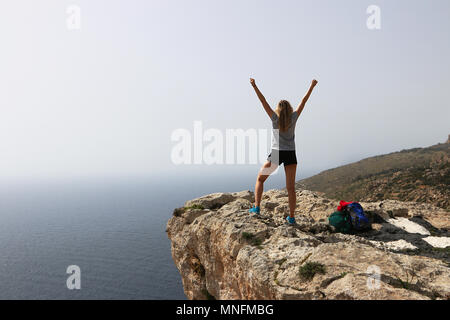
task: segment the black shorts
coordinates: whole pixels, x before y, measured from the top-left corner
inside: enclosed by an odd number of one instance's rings
[[[267,159],[269,161],[278,165],[284,164],[284,166],[292,164],[297,164],[297,161],[296,154],[295,150],[273,150],[272,148],[272,152],[269,155]],[[276,153],[278,153],[278,159],[275,158],[277,158]],[[273,156],[271,155],[274,154]]]

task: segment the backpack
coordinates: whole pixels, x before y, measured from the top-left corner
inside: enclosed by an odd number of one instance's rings
[[[371,228],[371,224],[369,219],[367,215],[365,214],[363,209],[361,205],[356,202],[354,202],[350,204],[346,208],[350,215],[352,224],[354,229],[358,231],[366,230]]]
[[[352,232],[352,224],[350,214],[345,210],[343,211],[337,211],[331,214],[328,219],[329,220],[329,224],[333,226],[334,227],[336,232],[342,233],[346,233],[347,234]]]

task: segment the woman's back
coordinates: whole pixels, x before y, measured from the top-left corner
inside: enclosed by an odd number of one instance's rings
[[[277,114],[273,112],[271,117],[272,123],[272,149],[279,150],[295,150],[295,128],[299,115],[297,111],[293,111],[291,115],[291,120],[289,128],[285,131],[279,130],[279,118]]]

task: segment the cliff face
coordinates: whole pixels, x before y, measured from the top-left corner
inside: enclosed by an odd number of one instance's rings
[[[181,275],[186,296],[190,299],[424,299],[450,299],[450,232],[450,212],[430,205],[387,200],[382,202],[361,203],[374,222],[373,230],[356,235],[334,234],[325,219],[335,210],[337,203],[308,190],[297,191],[296,226],[289,226],[283,221],[288,212],[287,195],[283,190],[271,190],[264,193],[261,216],[257,216],[247,213],[254,195],[248,191],[212,194],[186,202],[184,208],[176,209],[167,226],[168,235],[171,241],[173,259]]]

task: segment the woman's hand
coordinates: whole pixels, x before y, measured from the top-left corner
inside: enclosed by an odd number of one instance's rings
[[[250,82],[253,87],[255,87],[256,86],[255,79],[251,78],[250,77]]]

